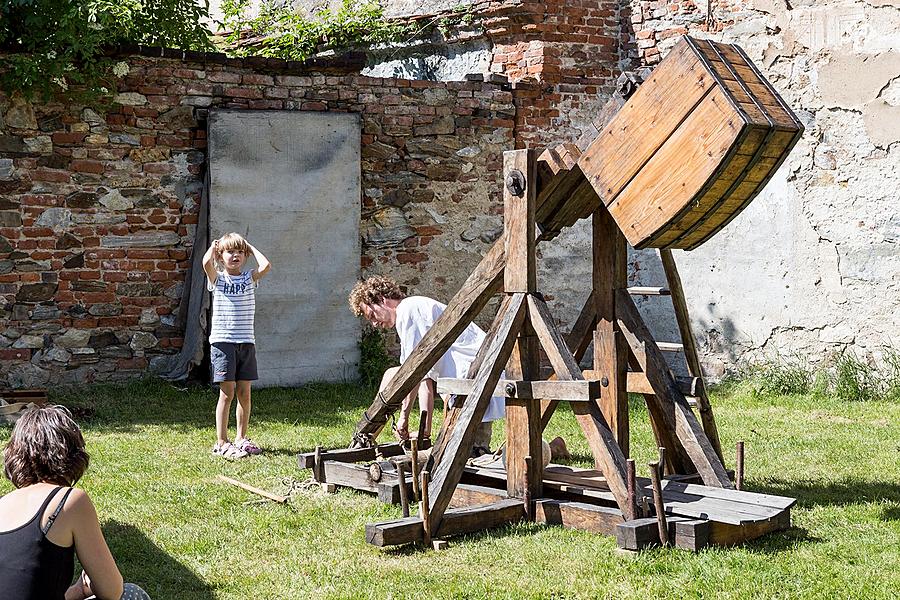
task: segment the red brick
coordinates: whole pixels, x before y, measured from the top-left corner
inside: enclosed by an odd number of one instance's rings
[[[31,359],[31,351],[28,349],[14,349],[8,348],[6,349],[0,349],[0,359],[4,360],[22,360],[26,361]]]
[[[118,369],[125,370],[144,370],[148,365],[147,358],[139,357],[138,358],[124,359],[119,359],[116,364]]]
[[[98,271],[81,271],[79,274],[79,279],[84,280],[101,280],[101,273]]]
[[[94,160],[73,160],[70,164],[71,169],[77,172],[82,172],[100,174],[104,172],[105,168],[102,162]]]
[[[64,183],[68,183],[71,178],[70,174],[66,171],[43,168],[40,168],[32,173],[31,177],[33,180],[40,181]]]
[[[426,261],[428,260],[428,254],[423,253],[408,252],[410,253],[398,253],[396,258],[399,263],[404,264],[414,264]]]
[[[103,280],[107,282],[123,282],[127,280],[127,274],[123,272],[108,271],[103,273]]]
[[[158,162],[156,163],[145,163],[142,168],[144,172],[148,173],[165,174],[169,173],[174,171],[174,167],[171,163],[163,162]]]
[[[54,132],[51,137],[53,144],[77,144],[82,142],[87,135],[87,132]]]
[[[96,328],[97,324],[97,318],[84,318],[82,319],[73,319],[72,323],[72,327],[79,329],[91,329]]]
[[[264,94],[258,89],[254,88],[230,87],[224,90],[225,95],[237,98],[262,99]]]

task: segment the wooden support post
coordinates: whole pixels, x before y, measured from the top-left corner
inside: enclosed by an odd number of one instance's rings
[[[422,473],[423,480],[422,493],[422,499],[420,503],[420,508],[423,525],[423,538],[426,546],[431,546],[431,519],[429,505],[428,487],[430,480],[430,474],[427,470]]]
[[[617,316],[622,330],[656,394],[644,396],[648,399],[648,409],[659,420],[659,428],[675,434],[678,450],[687,454],[706,485],[714,487],[733,488],[727,472],[670,373],[662,355],[626,289],[617,292]]]
[[[744,443],[742,440],[737,442],[736,447],[736,457],[735,480],[735,487],[738,491],[743,489],[744,471]]]
[[[534,508],[532,503],[534,498],[540,496],[540,494],[534,495],[531,490],[531,486],[526,485],[523,492],[523,499],[525,510],[526,520],[530,521],[534,521]],[[524,457],[525,469],[525,482],[531,482],[534,478],[535,463],[532,457],[529,455]]]
[[[414,500],[419,501],[421,497],[420,488],[420,476],[418,450],[418,440],[411,440],[411,465],[413,484],[412,482]]]
[[[592,281],[593,295],[596,306],[597,323],[593,338],[594,344],[593,368],[607,379],[608,385],[603,388],[600,403],[601,410],[624,455],[629,456],[629,422],[627,388],[627,345],[622,336],[616,320],[616,290],[627,288],[627,246],[623,235],[605,205],[601,203],[593,215],[593,270]]]
[[[410,517],[408,491],[406,477],[406,465],[405,461],[397,461],[396,464],[399,487],[400,499],[403,517]]]
[[[597,467],[602,470],[620,510],[625,511],[627,504],[627,486],[625,480],[625,458],[607,425],[604,417],[598,406],[592,402],[573,403],[573,412],[586,436]],[[578,380],[583,379],[580,368],[569,351],[550,314],[544,301],[534,296],[528,296],[529,318],[558,378],[564,380]]]
[[[424,434],[428,422],[430,417],[427,411],[423,410],[420,413],[420,417],[416,439],[418,443],[426,437]]]
[[[463,406],[455,426],[444,444],[440,461],[436,463],[432,472],[432,481],[429,487],[431,526],[433,531],[440,527],[443,516],[469,457],[477,428],[481,422],[501,373],[511,354],[525,316],[525,294],[513,294],[501,323],[484,356],[484,361],[477,373],[471,394]]]
[[[508,293],[533,293],[537,290],[536,275],[535,230],[535,150],[513,150],[504,152],[503,163],[504,186],[503,190],[504,206],[504,225],[506,249],[506,266],[504,274],[504,290]]]
[[[636,496],[637,492],[636,479],[636,467],[634,459],[626,459],[626,480],[628,495],[627,505],[624,512],[626,520],[635,520],[638,516],[638,508]]]
[[[725,464],[713,411],[706,390],[695,340],[692,331],[684,292],[672,251],[668,249],[661,249],[659,253],[669,287],[686,359],[689,374],[693,377],[699,378],[699,384],[696,395],[697,405],[704,431],[721,462]]]
[[[648,463],[652,485],[653,498],[659,532],[660,541],[663,546],[669,545],[668,533],[668,529],[662,495],[660,471],[661,466],[659,461]]]

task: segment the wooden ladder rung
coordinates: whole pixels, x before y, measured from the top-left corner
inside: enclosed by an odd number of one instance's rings
[[[657,345],[660,351],[667,352],[680,352],[684,350],[684,347],[682,343],[668,342],[657,342]]]
[[[665,287],[645,287],[638,286],[634,287],[628,287],[627,290],[630,295],[657,296],[667,296],[671,295],[670,289]]]

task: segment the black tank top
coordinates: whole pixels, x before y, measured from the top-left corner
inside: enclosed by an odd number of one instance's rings
[[[56,487],[48,496],[32,519],[18,528],[0,533],[0,597],[21,600],[63,600],[74,574],[74,546],[61,547],[48,540],[46,535],[65,503],[73,488],[68,489],[45,526],[41,526],[42,515],[62,487]]]

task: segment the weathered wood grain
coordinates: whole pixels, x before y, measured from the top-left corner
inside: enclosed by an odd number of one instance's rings
[[[521,195],[514,195],[506,182],[503,186],[504,212],[504,225],[506,248],[506,266],[504,272],[504,289],[507,293],[520,292],[528,293],[535,292],[537,288],[536,277],[535,231],[536,178],[535,151],[525,150],[504,151],[504,161],[503,174],[505,183],[515,172],[522,176],[525,185]]]
[[[509,357],[525,316],[525,294],[513,294],[506,312],[495,336],[491,341],[482,365],[476,374],[472,392],[463,406],[454,428],[447,439],[441,458],[434,466],[429,492],[430,502],[429,510],[434,528],[440,528],[441,520],[464,468],[474,442],[475,432],[485,413],[492,394]]]
[[[528,381],[506,379],[499,381],[493,395],[522,400],[540,400],[547,399],[577,402],[596,400],[600,398],[601,392],[600,380],[568,381],[555,380],[545,381]],[[470,395],[473,383],[472,379],[439,378],[437,385],[437,391],[462,396]],[[507,376],[511,375],[511,370],[507,367]]]
[[[629,295],[623,289],[617,296],[617,317],[623,332],[638,359],[643,361],[641,366],[657,394],[644,397],[648,398],[648,408],[660,421],[660,425],[668,431],[675,431],[678,444],[689,457],[706,485],[728,488],[732,488],[728,474],[684,397],[673,380],[664,359]]]
[[[535,522],[550,525],[558,525],[589,532],[607,535],[614,535],[617,526],[625,521],[621,509],[600,506],[574,501],[543,499],[536,501]]]

